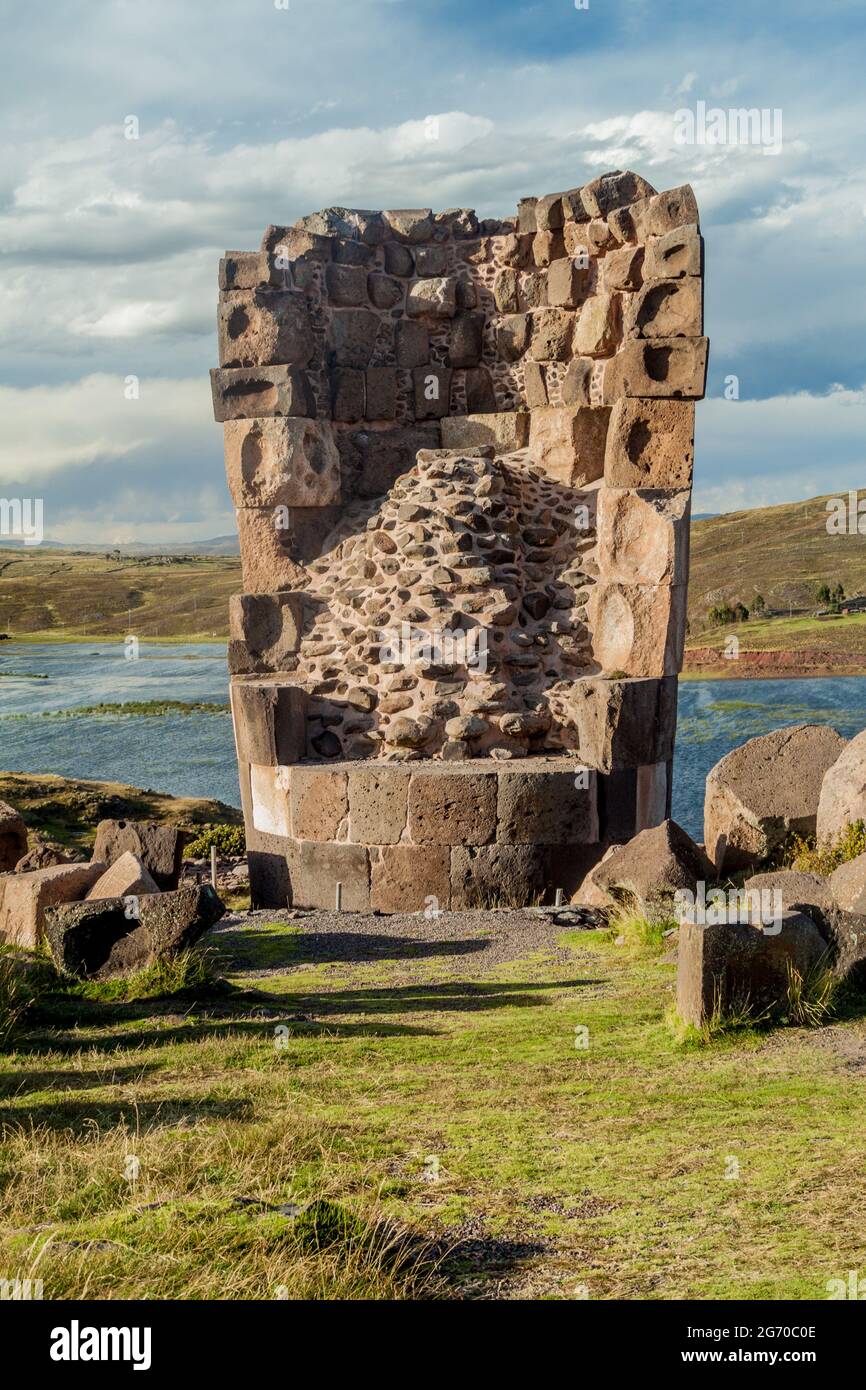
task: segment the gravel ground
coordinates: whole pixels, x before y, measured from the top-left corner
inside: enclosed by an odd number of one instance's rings
[[[280,975],[290,968],[324,962],[362,963],[429,960],[448,967],[447,973],[483,975],[503,964],[538,953],[573,962],[573,955],[557,943],[565,930],[589,930],[605,925],[604,914],[596,909],[567,907],[543,909],[448,912],[429,918],[420,913],[395,915],[340,913],[331,911],[271,909],[227,914],[213,931],[216,937],[267,923],[286,922],[300,929],[302,952],[276,968],[251,970],[255,975]]]

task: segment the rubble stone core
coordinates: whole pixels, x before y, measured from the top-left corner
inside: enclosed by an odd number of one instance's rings
[[[607,848],[668,816],[678,677],[684,640],[695,401],[703,395],[708,352],[702,332],[702,244],[694,195],[688,186],[658,194],[638,175],[617,170],[569,192],[520,201],[516,219],[479,221],[469,209],[373,211],[332,208],[267,231],[257,252],[228,252],[220,264],[219,367],[211,373],[215,418],[224,423],[226,471],[238,518],[245,592],[231,601],[229,666],[254,903],[333,906],[339,890],[344,908],[389,911],[533,901],[560,888],[570,893]]]

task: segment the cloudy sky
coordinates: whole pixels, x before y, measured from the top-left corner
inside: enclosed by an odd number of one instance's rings
[[[708,398],[699,408],[695,510],[731,510],[866,485],[866,192],[863,51],[866,9],[859,0],[592,0],[585,10],[560,0],[90,0],[65,0],[65,4],[17,6],[4,27],[0,96],[6,137],[0,149],[0,489],[4,496],[44,496],[46,535],[59,540],[192,540],[231,532],[233,519],[222,476],[221,428],[212,421],[207,372],[215,362],[216,263],[223,250],[256,248],[264,227],[324,206],[475,205],[481,215],[510,215],[519,196],[574,186],[608,168],[632,167],[660,189],[691,181],[702,209],[707,269],[707,329],[712,341]],[[770,155],[759,144],[685,145],[675,140],[675,112],[701,102],[720,109],[752,107],[782,112],[782,150]],[[738,376],[740,400],[725,400],[725,380]],[[129,376],[140,379],[139,399],[126,399]]]

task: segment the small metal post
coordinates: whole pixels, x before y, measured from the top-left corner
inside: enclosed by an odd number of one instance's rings
[[[211,884],[215,889],[217,885],[217,850],[215,845],[212,845],[210,854],[211,862]]]
[[[557,888],[555,898],[555,906],[560,908],[563,904],[563,891],[561,888]]]
[[[335,892],[335,901],[336,911],[338,912],[342,911],[342,883],[337,881]]]

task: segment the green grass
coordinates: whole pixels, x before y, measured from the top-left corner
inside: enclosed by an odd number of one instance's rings
[[[818,844],[815,837],[803,837],[794,834],[785,848],[784,856],[787,866],[793,869],[827,877],[842,864],[866,854],[866,823],[859,820],[847,825],[843,831],[829,843]]]
[[[667,1022],[675,974],[652,940],[613,946],[610,932],[562,934],[569,957],[539,951],[484,974],[474,956],[388,954],[369,963],[310,959],[297,925],[272,923],[212,936],[213,964],[233,988],[229,995],[142,1000],[44,999],[14,1052],[0,1056],[1,1269],[6,1277],[41,1277],[47,1297],[202,1298],[477,1296],[571,1297],[584,1284],[593,1298],[820,1298],[839,1271],[866,1267],[866,1199],[860,1177],[866,1091],[851,1059],[866,1058],[866,1027],[854,1016],[825,1029],[745,1030],[694,1047],[673,1034]],[[321,1210],[328,1239],[308,1238]],[[726,1178],[732,1154],[738,1161],[737,1181]],[[282,1211],[313,1212],[302,1224]]]

